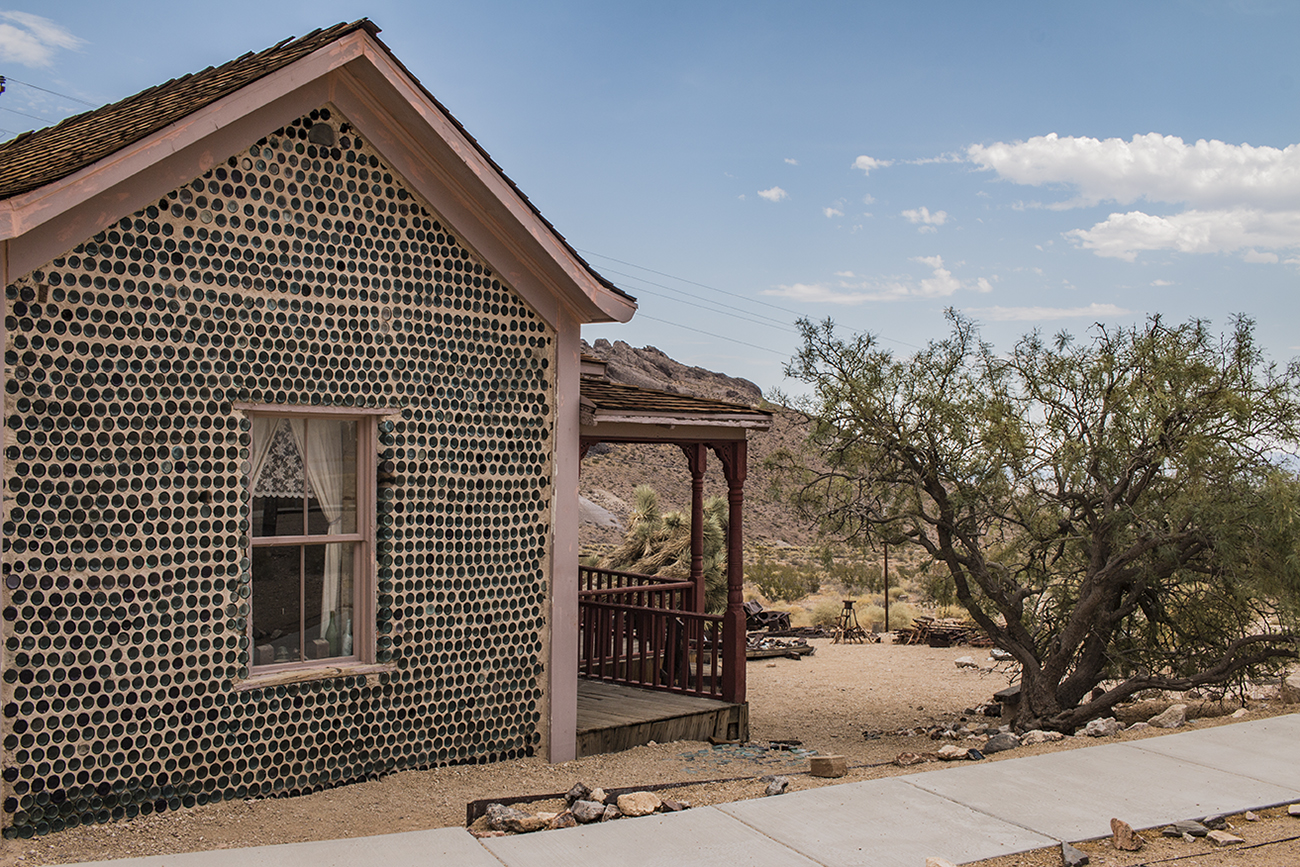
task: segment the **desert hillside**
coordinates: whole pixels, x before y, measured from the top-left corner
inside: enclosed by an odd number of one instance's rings
[[[656,489],[663,510],[690,510],[690,476],[683,454],[677,447],[634,444],[603,444],[590,450],[581,465],[580,494],[586,501],[580,539],[584,551],[618,543],[634,498],[636,486],[646,483]],[[620,383],[755,406],[763,402],[760,388],[748,380],[680,364],[653,347],[634,348],[621,341],[612,343],[603,339],[583,348],[585,352],[606,361],[609,378]],[[771,495],[772,475],[765,467],[765,460],[780,447],[797,445],[804,436],[804,427],[793,413],[777,411],[771,432],[750,434],[749,471],[745,487],[745,529],[747,541],[776,547],[810,545],[815,539],[815,528]],[[717,457],[711,456],[705,483],[705,494],[726,496],[726,486]]]

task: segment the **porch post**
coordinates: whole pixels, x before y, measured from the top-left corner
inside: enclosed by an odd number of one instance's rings
[[[691,540],[690,580],[694,583],[694,607],[697,612],[704,613],[706,609],[706,589],[703,568],[703,485],[707,459],[707,447],[704,443],[680,444],[686,457],[692,477]]]
[[[728,597],[723,623],[723,701],[739,703],[746,701],[746,622],[743,606],[743,487],[747,470],[747,441],[742,439],[713,445],[722,462],[728,486],[728,559],[727,563]]]

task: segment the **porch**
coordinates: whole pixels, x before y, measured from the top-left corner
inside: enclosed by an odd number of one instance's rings
[[[748,735],[748,703],[735,703],[657,690],[642,689],[613,683],[581,678],[578,683],[577,728],[577,757],[627,750],[652,741],[664,743],[680,740],[726,740],[745,739]]]
[[[580,457],[597,442],[671,444],[681,449],[691,480],[691,529],[688,571],[677,578],[587,567],[579,567],[577,747],[578,756],[626,749],[650,741],[747,739],[748,731],[745,677],[745,616],[743,610],[743,487],[746,474],[748,431],[769,429],[771,414],[748,407],[611,383],[602,364],[583,358]],[[710,452],[720,460],[727,487],[728,519],[725,527],[727,595],[724,611],[707,612],[703,563],[703,490],[706,464]]]

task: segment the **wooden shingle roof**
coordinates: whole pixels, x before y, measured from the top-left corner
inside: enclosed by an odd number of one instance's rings
[[[365,18],[351,23],[342,23],[283,41],[260,52],[249,53],[227,63],[165,82],[115,103],[65,119],[54,126],[26,133],[0,144],[0,201],[28,193],[70,176],[258,80],[276,72],[358,30],[364,30],[483,157],[535,215],[601,285],[627,299],[633,298],[597,272],[566,240],[468,132],[377,37],[381,29]]]
[[[282,68],[349,33],[364,28],[375,34],[379,29],[365,18],[350,24],[340,24],[293,39],[285,40],[263,51],[246,54],[223,65],[173,79],[115,103],[65,119],[54,126],[23,134],[0,145],[0,200],[28,192],[64,178],[271,73]]]
[[[744,405],[648,389],[591,378],[583,378],[580,389],[582,401],[585,407],[599,414],[636,415],[648,415],[749,418],[757,422],[771,421],[772,413]]]

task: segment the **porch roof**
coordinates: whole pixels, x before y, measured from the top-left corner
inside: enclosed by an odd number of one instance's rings
[[[749,406],[615,383],[603,378],[584,377],[581,383],[581,402],[580,407],[582,438],[589,441],[611,440],[670,441],[705,438],[727,439],[744,437],[748,430],[765,431],[771,428],[773,413]]]

